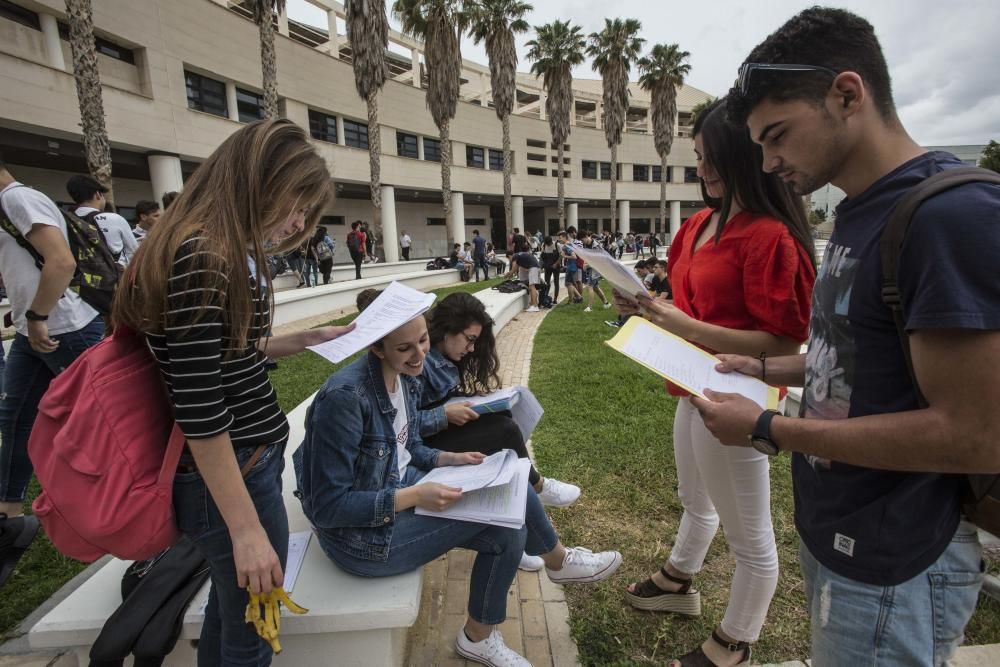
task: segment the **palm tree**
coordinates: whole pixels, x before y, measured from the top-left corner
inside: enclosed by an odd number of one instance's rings
[[[388,69],[386,61],[386,51],[388,47],[388,24],[385,0],[345,0],[347,35],[351,47],[353,68],[357,92],[366,102],[368,114],[368,126],[371,200],[376,210],[374,218],[376,238],[382,238],[381,211],[380,153],[381,145],[377,95],[388,77]]]
[[[495,111],[502,124],[503,142],[503,170],[504,202],[506,233],[508,238],[512,231],[510,129],[509,119],[516,95],[516,66],[518,61],[515,44],[515,33],[526,33],[530,25],[524,19],[525,14],[533,9],[530,4],[516,0],[480,0],[471,5],[471,32],[476,44],[485,40],[491,75],[491,86]]]
[[[601,74],[603,84],[604,130],[607,144],[611,151],[610,186],[610,202],[612,231],[617,231],[616,191],[617,183],[617,148],[621,141],[629,104],[629,74],[633,63],[637,62],[645,40],[637,36],[642,26],[637,19],[606,19],[604,30],[590,34],[587,54],[594,59],[593,69]]]
[[[66,0],[73,70],[81,116],[82,136],[88,169],[93,178],[109,190],[105,196],[113,205],[114,197],[112,186],[112,165],[109,139],[106,127],[102,93],[93,27],[92,8],[90,0]]]
[[[393,14],[400,21],[403,32],[424,42],[428,79],[427,105],[440,134],[440,145],[443,205],[445,218],[449,217],[451,206],[451,172],[452,156],[449,130],[451,121],[455,116],[460,90],[462,63],[460,48],[460,37],[466,26],[466,17],[463,4],[460,0],[396,0],[393,5]]]
[[[710,96],[700,102],[693,107],[690,112],[690,116],[692,125],[696,122],[699,115],[713,103],[716,101],[716,98]]]
[[[558,175],[558,212],[561,228],[565,228],[564,181],[563,158],[565,142],[570,133],[573,100],[571,68],[584,63],[586,43],[579,26],[571,26],[569,21],[557,21],[535,28],[536,38],[528,42],[529,51],[528,58],[533,61],[531,73],[543,77],[543,84],[547,93],[546,108],[553,143],[557,145]]]
[[[262,85],[264,93],[264,113],[266,118],[273,119],[278,117],[277,61],[275,48],[273,15],[282,13],[285,8],[285,0],[250,0],[249,5],[253,12],[254,20],[259,28],[261,60],[262,64]]]
[[[649,55],[639,60],[638,67],[641,74],[639,85],[651,95],[651,109],[654,132],[654,145],[661,159],[660,208],[660,222],[665,226],[667,221],[666,190],[668,179],[668,157],[671,151],[674,134],[674,121],[676,113],[676,97],[677,91],[692,68],[686,60],[691,54],[686,51],[681,51],[677,44],[657,44],[652,49]]]

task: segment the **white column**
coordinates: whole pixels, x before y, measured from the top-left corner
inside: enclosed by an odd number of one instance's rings
[[[229,119],[235,121],[239,121],[236,89],[235,84],[228,80],[225,85],[227,104],[227,110]]]
[[[417,145],[418,159],[422,161],[425,159],[424,146],[424,137],[418,135],[417,140]]]
[[[653,134],[654,128],[653,129],[652,110],[650,106],[647,110],[646,120],[647,124],[647,134]]]
[[[338,145],[345,145],[344,134],[343,117],[338,115],[336,118],[337,136],[337,141]]]
[[[480,96],[479,100],[480,106],[484,107],[488,106],[488,83],[486,74],[484,72],[480,72],[479,76],[480,80]]]
[[[670,201],[670,219],[669,223],[670,241],[672,242],[679,229],[681,224],[680,201]]]
[[[411,51],[411,61],[412,85],[417,88],[422,88],[422,82],[420,64],[419,50],[414,47]]]
[[[570,126],[574,128],[577,124],[577,115],[575,99],[573,99],[570,106],[571,110],[570,119]]]
[[[58,24],[55,16],[45,13],[38,14],[43,35],[45,50],[48,64],[53,68],[65,71],[66,67],[59,34],[58,29]]]
[[[624,234],[630,233],[630,200],[620,200],[618,203],[619,207],[618,214],[619,226],[618,230]]]
[[[183,176],[179,157],[172,155],[157,154],[147,156],[154,199],[159,203],[162,199],[162,195],[167,192],[183,190]]]
[[[327,12],[328,30],[328,34],[329,40],[327,46],[329,54],[338,59],[340,58],[340,47],[339,36],[337,26],[337,16],[335,11],[331,10]]]
[[[278,33],[285,36],[289,36],[289,25],[288,20],[287,9],[282,11],[278,15]]]
[[[451,244],[455,243],[464,244],[465,240],[465,219],[464,196],[463,192],[452,192],[451,212],[448,226],[449,246],[446,248],[449,254],[451,250]]]
[[[523,197],[519,196],[512,196],[511,200],[512,206],[512,211],[511,215],[512,223],[512,228],[520,229],[523,234],[524,230],[524,222]]]
[[[568,203],[566,209],[566,227],[572,226],[578,228],[578,203]]]
[[[399,262],[399,237],[397,229],[397,224],[394,187],[390,185],[381,185],[381,198],[382,206],[381,210],[382,242],[386,262]]]
[[[547,102],[547,94],[543,89],[540,93],[539,105],[540,119],[543,120],[547,120],[546,104]]]
[[[596,129],[603,129],[602,115],[603,117],[603,103],[599,99],[596,103],[595,117],[596,121]]]

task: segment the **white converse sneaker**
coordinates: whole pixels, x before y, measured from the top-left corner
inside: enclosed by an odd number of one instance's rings
[[[539,310],[540,310],[538,306],[531,306],[525,310],[527,311],[525,312],[539,312]]]
[[[494,628],[487,638],[479,642],[473,642],[466,636],[464,627],[459,630],[455,646],[456,652],[466,659],[493,667],[531,667],[531,663],[506,645],[500,632]]]
[[[550,580],[555,583],[584,583],[600,581],[609,577],[621,566],[622,556],[618,551],[610,551],[594,553],[588,549],[577,547],[567,548],[563,566],[560,570],[545,569]]]
[[[581,493],[581,489],[577,486],[559,481],[551,478],[544,478],[542,489],[538,494],[539,499],[543,505],[557,507],[565,507],[570,505],[578,499]]]
[[[523,552],[519,565],[519,569],[530,572],[535,572],[541,570],[544,566],[544,560],[539,556],[533,556]]]
[[[592,312],[592,308],[589,306],[585,308],[583,312]]]

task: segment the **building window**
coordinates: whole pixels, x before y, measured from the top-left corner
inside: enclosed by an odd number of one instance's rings
[[[415,158],[419,158],[418,149],[418,140],[417,136],[396,131],[397,149],[397,154],[402,157]]]
[[[684,167],[684,183],[696,183],[700,181],[697,175],[697,167]]]
[[[263,107],[263,100],[262,96],[256,93],[239,88],[236,89],[238,117],[241,122],[248,123],[265,118],[265,113]]]
[[[465,226],[481,227],[485,225],[485,218],[465,218]]]
[[[472,146],[466,146],[466,150],[467,166],[475,168],[484,169],[486,165],[485,162],[485,151],[482,147]]]
[[[630,218],[630,230],[634,233],[640,233],[647,234],[651,232],[650,219],[648,218]]]
[[[547,144],[545,141],[531,139],[527,139],[526,143],[528,147],[537,148],[546,148]]]
[[[446,224],[445,218],[441,217],[429,217],[425,220],[427,220],[427,226],[445,226]]]
[[[97,52],[106,56],[131,64],[135,64],[134,54],[132,50],[100,37],[95,37],[95,45]]]
[[[368,125],[360,122],[343,119],[344,142],[346,146],[368,150],[369,146]]]
[[[318,140],[335,144],[338,142],[336,117],[317,111],[311,109],[308,111],[310,131],[312,138]]]
[[[652,181],[658,183],[661,181],[662,171],[662,165],[654,165],[651,167],[652,177]]]
[[[502,171],[503,169],[503,153],[501,150],[489,149],[488,153],[489,161],[489,170]]]
[[[601,180],[610,180],[610,162],[600,162],[600,168]],[[621,181],[621,163],[616,163],[616,179]]]
[[[0,16],[9,20],[39,31],[41,31],[40,20],[37,14],[30,10],[26,9],[6,0],[0,0]]]
[[[528,175],[539,176],[546,176],[546,170],[542,168],[528,167],[527,170]]]
[[[527,159],[530,161],[536,161],[545,162],[546,156],[542,154],[532,153],[527,153]]]
[[[424,153],[424,160],[428,161],[441,162],[441,145],[440,141],[435,139],[424,137],[423,139]]]
[[[633,164],[633,181],[639,181],[644,182],[649,181],[649,167],[646,165],[639,165]]]
[[[549,145],[552,150],[557,150],[559,145],[553,142]],[[566,152],[570,151],[570,145],[568,144],[564,144],[562,149]]]
[[[558,172],[560,171],[556,169],[552,169],[554,170],[551,170],[551,176],[554,177],[558,177]],[[570,178],[571,172],[567,171],[563,171],[563,174],[564,178]]]
[[[185,71],[185,76],[188,104],[189,108],[195,110],[223,117],[228,117],[228,110],[226,98],[225,83],[191,72]]]
[[[343,216],[327,215],[320,218],[318,225],[321,226],[346,226],[345,217]]]
[[[584,160],[582,163],[582,178],[586,179],[595,180],[597,179],[597,162]]]

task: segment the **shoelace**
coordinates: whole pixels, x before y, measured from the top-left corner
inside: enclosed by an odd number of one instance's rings
[[[565,560],[566,565],[572,564],[587,565],[596,559],[591,549],[579,547],[568,548]]]
[[[491,635],[487,639],[487,656],[493,663],[495,658],[501,658],[504,664],[511,665],[517,664],[519,656],[505,644],[502,635],[499,631],[494,629]]]

